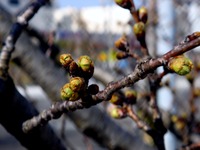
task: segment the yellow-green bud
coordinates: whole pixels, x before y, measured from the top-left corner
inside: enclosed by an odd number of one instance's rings
[[[61,99],[65,100],[74,101],[78,100],[80,97],[79,93],[74,91],[70,88],[70,83],[66,83],[68,84],[65,84],[61,90]]]
[[[118,93],[114,93],[109,101],[113,104],[118,105],[122,105],[123,101],[123,100],[119,94]]]
[[[140,22],[134,24],[133,29],[134,34],[136,35],[137,39],[139,39],[143,37],[144,37],[145,33],[145,24],[144,23],[140,21]]]
[[[129,44],[127,40],[126,36],[123,36],[121,37],[117,40],[115,42],[115,47],[120,50],[123,51],[128,52],[129,50]]]
[[[61,98],[64,100],[69,100],[71,96],[72,96],[74,92],[73,91],[70,87],[70,84],[68,83],[64,85],[61,89]]]
[[[130,104],[135,104],[136,102],[137,96],[137,92],[134,90],[126,90],[125,93],[126,102]]]
[[[69,85],[72,90],[76,92],[77,92],[81,91],[84,87],[85,83],[84,79],[80,77],[74,77],[70,79],[70,85]]]
[[[177,56],[173,58],[169,61],[168,66],[169,70],[170,70],[180,75],[185,75],[189,73],[193,67],[193,65],[192,61],[188,58],[187,58],[183,55],[179,55],[181,56]]]
[[[73,60],[71,54],[61,54],[60,57],[60,62],[63,67],[68,67],[69,65]]]
[[[108,111],[109,115],[114,118],[116,119],[120,119],[126,117],[126,114],[124,110],[122,110],[124,109],[115,105],[111,105],[110,107],[109,105]]]
[[[94,64],[90,57],[85,55],[86,56],[81,56],[78,60],[78,66],[80,67],[84,74],[84,77],[91,78],[94,72]]]
[[[127,9],[131,9],[132,5],[133,4],[131,0],[115,0],[115,3],[121,7]]]
[[[139,12],[138,10],[140,20],[144,23],[146,23],[148,18],[148,12],[146,7],[142,6],[139,10]]]

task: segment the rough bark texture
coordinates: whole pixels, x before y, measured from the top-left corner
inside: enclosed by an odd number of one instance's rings
[[[37,110],[35,109],[33,105],[28,102],[16,89],[14,85],[12,80],[9,78],[9,79],[5,81],[1,79],[0,80],[0,98],[1,96],[0,103],[0,123],[4,126],[6,130],[10,133],[24,146],[28,149],[31,150],[41,149],[56,150],[65,150],[64,146],[53,131],[48,125],[36,130],[32,133],[26,134],[22,131],[22,124],[25,120],[29,119],[38,114]]]

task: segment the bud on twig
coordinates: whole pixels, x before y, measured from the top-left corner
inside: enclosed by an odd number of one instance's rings
[[[78,76],[79,72],[79,68],[76,62],[74,61],[72,61],[69,66],[69,74],[72,76]]]
[[[120,37],[116,42],[115,40],[115,47],[120,50],[126,52],[130,51],[129,50],[129,44],[127,40],[126,36],[124,36]]]
[[[144,23],[146,23],[148,18],[148,12],[146,7],[142,6],[139,10],[138,12],[139,14],[139,19]]]
[[[118,105],[122,105],[123,104],[123,100],[119,94],[118,93],[114,93],[109,101],[113,104]]]
[[[123,52],[117,52],[116,56],[118,60],[119,59],[124,59],[128,57],[129,55],[127,53]]]
[[[127,115],[124,109],[121,107],[114,105],[113,106],[112,104],[108,106],[108,112],[110,116],[116,119],[121,119],[126,117]]]
[[[88,91],[89,93],[93,95],[97,94],[99,91],[99,86],[95,84],[91,84],[90,86],[89,84]]]
[[[83,72],[85,78],[91,78],[94,72],[94,64],[90,57],[85,55],[86,56],[81,56],[78,60],[78,65],[81,69]]]
[[[83,78],[78,77],[74,77],[70,79],[70,83],[69,87],[74,91],[77,92],[81,91],[84,87],[85,86],[85,82]]]
[[[74,91],[70,88],[70,84],[68,83],[66,84],[65,84],[61,90],[61,99],[65,100],[74,101],[79,99],[80,98],[79,93]]]
[[[127,9],[131,9],[133,2],[130,0],[115,0],[115,3],[121,7]]]
[[[137,92],[134,90],[126,90],[125,93],[126,102],[129,104],[135,104],[136,102],[137,96]]]
[[[193,65],[192,61],[188,58],[187,58],[183,55],[179,55],[181,56],[177,56],[173,58],[170,60],[169,61],[168,66],[169,70],[170,70],[180,75],[185,75],[189,73],[193,67]]]
[[[60,62],[63,67],[68,67],[69,65],[73,60],[71,56],[71,54],[63,54],[61,55],[60,56]]]
[[[140,22],[134,24],[133,29],[134,34],[136,35],[137,39],[140,39],[144,37],[145,35],[145,24],[144,23],[140,21]]]

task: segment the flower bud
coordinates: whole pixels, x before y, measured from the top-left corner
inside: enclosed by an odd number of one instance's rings
[[[137,92],[134,90],[126,90],[125,93],[126,102],[129,104],[135,104],[136,102],[137,96]]]
[[[79,68],[76,62],[74,61],[72,61],[69,66],[69,74],[72,76],[78,76],[79,74]]]
[[[124,36],[120,37],[116,42],[115,40],[115,47],[120,50],[126,52],[130,51],[129,50],[129,44],[127,40],[126,36]]]
[[[65,100],[74,101],[78,100],[80,97],[79,93],[74,91],[70,88],[70,84],[68,83],[66,84],[65,84],[61,90],[61,99]]]
[[[80,91],[84,88],[85,84],[85,82],[83,78],[78,77],[74,77],[70,79],[70,84],[69,85],[70,89],[71,89],[75,92],[79,92]]]
[[[89,84],[88,91],[89,93],[93,95],[97,94],[99,91],[99,86],[95,84],[91,84],[90,86]]]
[[[70,84],[68,83],[64,85],[61,89],[61,98],[64,100],[69,100],[71,96],[72,96],[74,92],[73,91],[70,87]]]
[[[189,73],[193,67],[193,65],[192,61],[188,58],[184,57],[186,56],[181,55],[179,56],[177,56],[173,58],[170,60],[169,61],[168,66],[169,70],[170,70],[180,75],[185,75]]]
[[[131,0],[115,0],[115,3],[121,7],[127,9],[131,9],[132,5],[133,4]]]
[[[120,61],[120,59],[124,59],[128,57],[129,55],[127,53],[123,52],[117,52],[116,56],[118,60],[119,59]]]
[[[142,22],[145,23],[147,22],[148,16],[148,12],[146,7],[142,6],[139,10],[138,14],[139,12],[139,17]]]
[[[200,95],[200,88],[198,87],[196,88],[194,88],[193,93],[195,97],[199,97]]]
[[[61,54],[60,57],[60,62],[63,67],[68,67],[69,65],[73,60],[71,56],[71,54]]]
[[[118,93],[114,93],[109,101],[113,104],[118,105],[122,105],[123,104],[123,100],[119,94]]]
[[[94,72],[94,64],[90,57],[85,55],[86,56],[81,56],[78,60],[78,65],[81,69],[82,70],[84,75],[83,76],[87,78],[91,78]]]
[[[122,110],[124,109],[115,105],[109,105],[108,108],[108,112],[110,116],[116,119],[121,119],[126,117],[126,114],[124,110]]]
[[[133,29],[134,34],[135,34],[137,39],[143,38],[145,35],[145,24],[144,23],[140,21],[140,22],[134,24]]]

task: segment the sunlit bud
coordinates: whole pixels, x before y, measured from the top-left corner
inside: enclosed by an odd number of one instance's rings
[[[117,59],[121,60],[119,59],[124,59],[128,57],[128,54],[124,52],[117,52],[116,56],[117,58]]]
[[[148,16],[148,11],[146,7],[142,6],[139,10],[138,14],[139,12],[139,17],[142,22],[145,23],[147,22]]]
[[[119,94],[118,93],[114,93],[109,101],[113,104],[118,105],[122,105],[123,101],[123,100]]]
[[[127,9],[131,9],[132,5],[133,4],[131,0],[115,0],[115,3],[121,7]]]
[[[185,75],[189,73],[193,67],[193,65],[192,61],[188,58],[187,58],[183,55],[179,55],[181,56],[177,56],[173,58],[169,61],[168,66],[169,70],[170,70],[180,75]]]
[[[94,63],[93,62],[89,56],[81,56],[78,60],[78,66],[80,67],[84,74],[84,77],[91,78],[94,72]]]
[[[140,22],[134,24],[133,29],[134,34],[136,35],[137,39],[143,38],[145,34],[145,24],[144,23],[140,21]]]
[[[129,104],[135,104],[136,102],[137,96],[137,92],[134,90],[126,90],[125,93],[126,102]]]
[[[70,88],[69,83],[65,84],[61,89],[61,91],[60,95],[61,93],[61,98],[64,100],[69,100],[69,99],[73,94],[74,93],[72,89]]]
[[[73,60],[71,56],[71,54],[61,54],[60,57],[60,62],[63,67],[68,67],[69,65]]]
[[[89,84],[88,91],[89,93],[93,95],[97,94],[99,91],[99,86],[95,84],[91,84],[90,86]]]
[[[84,87],[85,86],[85,82],[83,78],[78,77],[74,77],[70,79],[70,85],[69,85],[72,90],[76,92],[77,92],[81,91]]]
[[[123,36],[121,37],[117,40],[115,42],[115,47],[120,50],[126,52],[130,51],[129,50],[129,44],[127,40],[126,36]]]
[[[116,119],[120,119],[126,117],[127,116],[123,109],[124,108],[119,107],[115,105],[109,105],[108,108],[108,112],[110,116]]]

